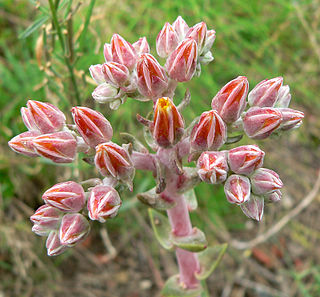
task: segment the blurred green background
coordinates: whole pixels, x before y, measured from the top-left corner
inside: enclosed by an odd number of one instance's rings
[[[179,14],[191,25],[205,20],[208,27],[216,30],[217,37],[213,47],[214,62],[202,68],[202,76],[179,86],[175,97],[181,99],[187,86],[192,94],[191,104],[183,113],[187,123],[210,107],[211,99],[224,84],[239,75],[247,75],[252,89],[262,79],[282,76],[291,89],[292,99],[291,107],[305,112],[306,116],[303,127],[279,138],[274,138],[258,144],[266,151],[265,166],[277,170],[286,185],[282,203],[267,206],[264,220],[260,225],[247,220],[238,208],[227,203],[221,187],[202,185],[196,188],[200,207],[192,216],[194,225],[205,231],[212,244],[232,239],[249,240],[268,229],[278,220],[296,207],[312,188],[320,163],[320,99],[320,1],[303,1],[267,0],[255,1],[229,0],[205,1],[189,0],[181,1],[165,0],[159,1],[143,0],[79,1],[61,0],[59,4],[59,19],[66,28],[72,27],[74,73],[82,105],[96,108],[105,114],[112,124],[116,141],[120,142],[119,132],[137,133],[142,140],[142,130],[135,119],[137,111],[145,116],[151,108],[151,104],[129,100],[116,111],[111,111],[105,106],[95,106],[91,94],[95,86],[87,79],[89,65],[103,63],[102,44],[109,42],[113,33],[118,33],[133,44],[140,36],[147,36],[153,55],[155,53],[155,38],[165,22],[173,22]],[[75,102],[75,90],[70,83],[58,40],[52,40],[50,34],[45,37],[44,32],[52,30],[47,1],[1,0],[0,6],[0,224],[0,296],[156,296],[164,280],[176,270],[173,255],[162,250],[153,238],[145,208],[136,202],[135,194],[153,187],[152,177],[140,172],[136,175],[134,192],[122,192],[124,204],[118,217],[104,225],[94,223],[92,235],[82,245],[63,255],[53,259],[47,257],[43,240],[32,233],[28,218],[41,203],[41,194],[55,183],[70,179],[79,180],[94,177],[99,173],[82,161],[68,166],[56,166],[42,159],[31,159],[16,154],[7,147],[7,142],[14,136],[26,130],[20,116],[20,109],[30,99],[53,102],[67,113]],[[232,246],[216,274],[208,279],[209,296],[320,296],[320,249],[319,206],[320,198],[316,197],[311,206],[296,217],[280,232],[265,243],[241,252]],[[104,247],[106,226],[117,256]],[[24,31],[32,25],[36,30]],[[47,38],[48,47],[42,39]]]

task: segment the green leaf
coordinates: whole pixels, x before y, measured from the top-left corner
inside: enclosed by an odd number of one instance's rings
[[[176,204],[173,200],[172,202],[170,201],[164,200],[160,195],[156,193],[156,189],[155,187],[150,190],[146,192],[137,194],[137,197],[141,202],[152,208],[159,210],[166,210],[171,208],[175,206]]]
[[[243,138],[243,134],[239,134],[241,135],[233,136],[228,137],[225,143],[226,144],[232,144],[238,142]]]
[[[148,209],[148,210],[153,230],[157,239],[162,246],[166,249],[171,250],[173,249],[173,245],[170,239],[171,229],[171,227],[168,218],[157,211],[151,208]]]
[[[184,249],[193,252],[199,252],[204,250],[207,246],[207,241],[205,236],[203,232],[197,228],[193,228],[192,233],[192,234],[185,236],[176,236],[173,234],[171,234],[171,240],[174,245],[182,249]]]
[[[184,193],[184,196],[186,200],[188,207],[189,211],[193,211],[197,209],[198,205],[197,198],[194,189],[192,189]]]
[[[49,18],[49,16],[44,16],[38,19],[33,23],[24,31],[20,34],[18,38],[21,39],[23,39],[29,36],[30,35],[42,26]]]
[[[228,245],[229,244],[225,243],[221,245],[217,245],[213,247],[209,247],[204,251],[200,253],[198,253],[198,257],[200,264],[201,269],[200,272],[195,274],[196,278],[200,280],[203,280],[209,277],[217,267],[219,264],[221,260],[227,249]]]
[[[203,290],[201,286],[199,286],[199,288],[190,289],[186,289],[181,286],[179,282],[179,275],[174,275],[167,280],[162,290],[161,295],[163,297],[198,297],[201,293]]]

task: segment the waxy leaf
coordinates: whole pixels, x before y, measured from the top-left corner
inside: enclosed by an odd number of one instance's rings
[[[141,202],[152,208],[159,210],[166,210],[171,208],[175,206],[177,204],[173,201],[169,201],[162,198],[161,195],[157,194],[156,192],[156,188],[152,188],[152,189],[146,192],[137,194],[137,197]]]
[[[203,232],[197,228],[193,228],[192,233],[192,234],[185,236],[176,236],[173,234],[171,234],[171,240],[174,245],[182,249],[187,250],[193,252],[199,252],[204,250],[207,246],[207,241],[205,236]]]
[[[163,297],[198,297],[201,293],[203,291],[202,287],[199,286],[199,288],[187,289],[182,287],[179,282],[179,275],[174,275],[167,280],[162,290],[161,295]]]

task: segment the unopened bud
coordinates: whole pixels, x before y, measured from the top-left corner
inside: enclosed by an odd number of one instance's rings
[[[198,48],[198,54],[201,55],[203,51],[203,48],[206,42],[207,30],[207,28],[206,23],[202,22],[200,22],[189,29],[186,35],[186,38],[190,37],[196,41]]]
[[[277,107],[284,108],[288,108],[289,104],[290,104],[291,98],[290,89],[288,85],[284,85],[286,86],[282,86],[279,90],[277,100],[275,106]]]
[[[304,118],[304,113],[300,111],[288,108],[278,108],[282,116],[282,121],[280,127],[281,130],[286,131],[292,129],[294,129],[300,127],[302,123],[302,119]]]
[[[181,16],[178,16],[177,18],[172,25],[172,26],[176,32],[178,36],[180,42],[181,41],[185,38],[185,37],[189,29],[189,27],[185,21]]]
[[[282,194],[280,190],[275,190],[274,192],[267,194],[264,195],[267,200],[272,203],[277,202],[279,202],[281,200],[282,196]]]
[[[33,223],[37,225],[42,225],[40,226],[46,228],[49,230],[53,230],[58,228],[63,213],[59,210],[56,208],[46,204],[41,206],[40,206],[30,218],[30,219]]]
[[[206,36],[205,43],[203,49],[203,53],[201,54],[205,54],[211,50],[209,49],[211,49],[216,37],[216,33],[215,30],[208,30]]]
[[[104,52],[103,50],[105,60],[106,62],[110,62],[113,61],[113,57],[111,48],[111,44],[105,43],[104,46]]]
[[[46,244],[47,252],[48,256],[56,256],[62,254],[68,247],[64,245],[62,245],[60,241],[58,232],[54,231],[51,231],[47,239]]]
[[[156,40],[156,48],[157,52],[160,57],[164,58],[168,57],[171,52],[173,52],[178,45],[179,41],[179,37],[174,29],[169,23],[165,23],[164,27],[162,29],[159,33]]]
[[[146,37],[140,37],[139,40],[134,43],[133,42],[133,46],[137,54],[139,55],[147,53],[150,53],[150,48],[148,43]]]
[[[261,197],[253,195],[251,195],[250,198],[250,200],[246,202],[241,204],[240,206],[244,214],[248,217],[255,220],[260,221],[261,221],[263,216],[264,210],[264,199]]]
[[[264,168],[259,168],[261,169],[256,170],[250,178],[252,187],[252,191],[254,194],[261,195],[271,193],[282,188],[283,184],[277,173],[272,170]]]
[[[118,89],[114,86],[108,83],[103,83],[98,86],[95,89],[92,94],[92,96],[96,101],[100,103],[104,103],[114,101],[114,100],[118,93]]]
[[[34,138],[40,135],[40,132],[36,131],[28,131],[20,134],[11,139],[8,143],[9,147],[14,151],[21,154],[32,157],[34,157],[38,156],[33,146],[33,142],[32,142]]]
[[[251,188],[250,181],[247,177],[239,175],[230,175],[225,183],[224,187],[224,191],[227,199],[230,203],[242,204],[250,199],[250,190]]]
[[[102,71],[105,81],[115,86],[116,87],[120,86],[125,85],[128,80],[129,76],[129,72],[128,68],[124,65],[114,62],[108,62],[104,64],[103,63]]]
[[[133,46],[118,34],[114,34],[112,37],[111,41],[111,45],[112,57],[113,61],[124,65],[131,71],[134,67],[136,63],[137,55]]]
[[[94,65],[91,65],[89,68],[90,74],[94,81],[98,84],[100,84],[105,83],[104,74],[103,76],[102,69],[103,64],[98,64]]]

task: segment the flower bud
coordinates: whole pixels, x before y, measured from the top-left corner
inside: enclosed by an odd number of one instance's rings
[[[208,30],[206,36],[205,43],[203,49],[203,53],[201,54],[206,54],[211,49],[216,37],[216,33],[215,30]]]
[[[198,49],[198,53],[199,55],[202,54],[204,45],[205,45],[206,41],[207,32],[207,28],[206,23],[202,22],[200,22],[189,29],[186,35],[186,38],[190,37],[196,41]]]
[[[228,171],[228,167],[227,160],[225,152],[203,152],[200,156],[197,162],[198,174],[202,181],[212,184],[222,183],[226,180]]]
[[[35,224],[40,225],[45,228],[49,230],[53,230],[58,228],[60,223],[60,219],[61,219],[63,213],[59,210],[58,209],[47,204],[40,206],[30,218],[31,221]]]
[[[250,181],[247,177],[239,175],[230,175],[225,183],[224,187],[224,191],[227,199],[230,203],[242,204],[250,199],[250,190],[251,188]]]
[[[114,101],[114,100],[118,93],[118,89],[114,86],[108,83],[105,83],[98,85],[95,89],[92,94],[92,96],[96,101],[100,103],[104,103]]]
[[[281,77],[275,77],[277,78],[270,79],[266,79],[257,84],[251,92],[249,93],[248,97],[248,101],[250,106],[269,107],[273,107],[276,101],[278,96],[279,90],[281,87],[283,82],[283,78]]]
[[[113,61],[124,65],[131,71],[134,67],[136,63],[137,56],[135,50],[132,45],[119,35],[117,34],[112,35],[111,44],[112,57]]]
[[[102,71],[105,81],[115,86],[116,87],[124,85],[128,81],[129,75],[129,71],[127,67],[121,64],[114,62],[108,62],[104,64],[103,63]]]
[[[246,97],[248,92],[249,84],[247,78],[243,76],[240,76],[235,79],[227,83],[216,95],[212,100],[212,104],[211,102],[212,109],[216,110],[222,118],[226,123],[230,123],[234,122],[239,119],[246,106]]]
[[[86,199],[85,198],[85,194],[83,189],[81,185],[75,182],[71,181],[59,183],[49,189],[43,194],[42,199],[48,204],[64,212],[78,212],[84,207]]]
[[[197,62],[197,57],[198,53],[196,41],[191,38],[187,38],[181,42],[179,46],[170,54],[166,62],[165,67],[170,77],[178,82],[182,82],[189,81],[193,76],[195,74]]]
[[[196,123],[192,130],[190,137],[191,148],[196,151],[215,150],[219,149],[225,142],[227,137],[227,128],[225,124],[221,118],[216,111],[213,110],[202,113],[198,123]]]
[[[177,18],[172,25],[172,26],[176,32],[178,36],[180,42],[181,41],[185,38],[185,37],[189,29],[189,27],[182,17],[180,16],[177,17]]]
[[[280,190],[275,190],[274,192],[270,193],[264,195],[267,200],[272,203],[280,201],[282,197],[282,194]]]
[[[102,64],[95,64],[97,65],[92,65],[89,67],[89,71],[92,78],[97,84],[100,84],[105,83],[105,79],[103,74],[102,71]]]
[[[170,147],[178,142],[181,138],[184,132],[184,124],[183,119],[173,102],[167,97],[163,97],[158,99],[155,105],[154,112],[154,118],[150,128],[153,136],[158,145],[165,148]]]
[[[252,187],[252,191],[254,194],[261,195],[271,193],[282,188],[283,187],[283,183],[280,179],[278,174],[272,170],[264,168],[259,168],[261,169],[256,170],[250,178]]]
[[[292,129],[294,129],[300,127],[302,123],[302,119],[304,118],[304,113],[300,111],[288,108],[278,108],[282,116],[282,121],[280,127],[281,130],[286,131]]]
[[[164,27],[162,29],[159,33],[156,40],[156,48],[157,52],[160,57],[164,58],[168,57],[171,52],[173,52],[178,45],[179,41],[178,35],[174,29],[169,23],[165,23]]]
[[[41,102],[40,101],[28,100],[27,105],[28,108],[22,108],[21,110],[22,118],[27,128],[30,130],[38,131],[42,133],[50,133],[58,131],[62,129],[65,123],[66,119],[64,114],[55,106],[49,103]]]
[[[72,115],[78,131],[84,140],[89,146],[94,147],[98,144],[110,141],[113,134],[113,130],[111,125],[107,119],[99,112],[86,107],[73,107],[71,111]]]
[[[32,228],[32,233],[33,231],[36,235],[41,236],[48,236],[51,231],[51,229],[50,229],[45,226],[38,224],[34,224]]]
[[[228,160],[230,167],[232,171],[238,174],[250,175],[254,171],[262,166],[265,153],[261,150],[260,150],[258,146],[254,145],[245,145],[241,146],[231,149],[228,153]]]
[[[37,153],[42,156],[51,160],[56,163],[70,163],[74,161],[76,154],[77,147],[77,143],[75,139],[70,132],[58,132],[49,134],[41,135],[33,139],[32,143]]]
[[[255,220],[260,221],[261,221],[263,216],[264,210],[264,199],[261,197],[253,195],[251,195],[250,198],[250,200],[240,205],[241,208],[244,214],[248,217]]]
[[[284,108],[288,108],[289,104],[290,104],[291,98],[290,89],[288,85],[284,85],[286,86],[282,86],[279,90],[277,100],[275,106],[277,107]]]
[[[120,197],[118,193],[115,189],[110,186],[98,185],[91,190],[90,195],[88,201],[88,206],[89,216],[91,220],[97,220],[102,223],[106,222],[106,219],[115,217],[121,205],[121,201]]]
[[[60,241],[58,232],[54,231],[51,231],[47,239],[46,244],[47,252],[48,256],[56,256],[62,254],[68,247],[64,245],[62,245]]]
[[[111,44],[105,43],[104,46],[104,52],[103,50],[105,60],[106,62],[110,62],[113,61],[113,56],[111,46]]]
[[[251,138],[256,139],[264,139],[270,136],[274,130],[276,130],[280,125],[282,121],[282,115],[277,109],[273,108],[267,108],[251,107],[245,114],[243,118],[243,125],[245,133]]]
[[[152,55],[148,54],[144,54],[138,59],[137,66],[137,83],[139,92],[144,96],[150,98],[159,98],[163,92],[163,91],[167,89],[168,85],[168,79],[165,73],[164,69]]]
[[[147,53],[150,53],[150,48],[148,43],[146,37],[140,37],[139,40],[132,44],[134,48],[136,53],[139,55]]]
[[[71,246],[75,245],[77,243],[82,240],[88,235],[90,228],[89,222],[87,220],[84,216],[79,213],[73,213],[71,214],[67,214],[63,216],[60,227],[59,234],[59,238],[62,245]]]
[[[9,147],[14,151],[21,154],[32,157],[34,157],[38,156],[33,146],[32,140],[36,137],[40,135],[40,132],[36,131],[28,131],[20,134],[11,139],[8,143]]]

